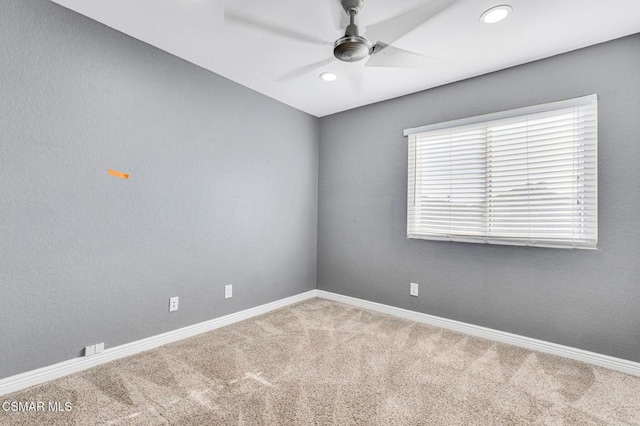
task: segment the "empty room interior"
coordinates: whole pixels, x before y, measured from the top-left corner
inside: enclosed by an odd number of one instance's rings
[[[640,3],[636,0],[300,0],[2,0],[0,18],[0,425],[640,425]]]

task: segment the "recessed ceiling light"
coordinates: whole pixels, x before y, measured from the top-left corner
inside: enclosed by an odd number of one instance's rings
[[[325,72],[319,75],[320,79],[329,82],[335,81],[337,79],[337,75],[335,73],[329,72]]]
[[[508,5],[501,5],[490,8],[481,15],[480,20],[485,23],[490,24],[496,23],[501,21],[507,17],[512,11],[512,7]]]

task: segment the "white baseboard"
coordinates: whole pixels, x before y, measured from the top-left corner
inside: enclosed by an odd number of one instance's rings
[[[214,319],[175,330],[115,347],[109,348],[98,354],[85,357],[79,357],[41,368],[23,373],[0,380],[0,396],[87,369],[98,365],[145,351],[173,342],[222,327],[296,303],[316,297],[317,290],[312,290],[300,294]]]
[[[640,376],[640,363],[553,343],[501,331],[404,309],[320,290],[316,290],[316,296],[322,298],[355,306],[418,322],[427,324],[466,334],[541,352],[556,355],[633,375]]]
[[[327,299],[382,313],[463,333],[536,351],[557,355],[640,377],[640,363],[591,352],[544,341],[448,319],[320,290],[312,290],[307,292],[235,313],[105,350],[101,354],[76,358],[0,380],[0,396],[93,367],[101,364],[132,355],[257,316],[296,303],[316,297]]]

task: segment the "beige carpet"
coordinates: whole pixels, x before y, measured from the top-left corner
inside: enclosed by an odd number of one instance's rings
[[[7,413],[0,410],[0,425],[65,424],[95,425],[236,425],[354,424],[367,425],[497,425],[529,424],[552,425],[595,425],[640,424],[640,378],[557,357],[508,346],[320,299],[315,299],[128,358],[110,363],[17,393],[0,397],[0,401],[51,401],[72,402],[73,410],[67,413]]]

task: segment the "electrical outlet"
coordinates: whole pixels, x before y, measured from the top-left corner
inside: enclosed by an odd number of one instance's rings
[[[99,343],[97,344],[89,345],[84,348],[84,356],[90,356],[96,354],[98,354],[104,351],[104,343]]]
[[[170,298],[169,307],[169,312],[173,312],[178,310],[179,304],[179,297],[172,297]]]
[[[232,289],[232,285],[225,285],[225,299],[232,298],[233,293]]]
[[[413,296],[417,297],[418,295],[418,291],[419,285],[416,283],[411,283],[410,286],[410,295]]]
[[[94,355],[95,353],[95,345],[88,345],[90,346],[86,346],[84,350],[84,355],[87,356]]]

